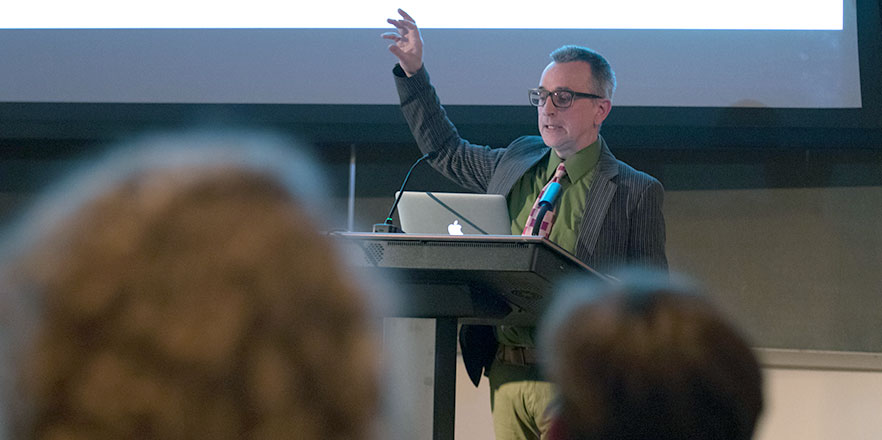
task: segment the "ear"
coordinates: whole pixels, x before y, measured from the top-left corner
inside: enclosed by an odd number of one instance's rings
[[[594,125],[600,127],[604,121],[609,114],[611,110],[612,105],[610,99],[605,99],[601,100],[597,99],[597,110],[594,117]]]

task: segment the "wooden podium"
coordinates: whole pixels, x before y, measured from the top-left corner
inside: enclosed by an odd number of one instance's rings
[[[433,440],[452,440],[454,435],[457,323],[500,325],[534,325],[548,305],[555,283],[566,276],[576,274],[599,274],[553,243],[543,238],[523,236],[492,236],[470,235],[463,236],[361,233],[334,233],[353,264],[379,270],[383,277],[396,281],[402,291],[401,304],[391,317],[435,318],[435,343],[433,409]]]

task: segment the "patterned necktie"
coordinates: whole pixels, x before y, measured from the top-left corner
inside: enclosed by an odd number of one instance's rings
[[[558,165],[552,178],[543,188],[534,202],[524,229],[521,235],[532,235],[532,231],[537,220],[539,209],[539,202],[542,198],[551,183],[558,182],[566,175],[566,170],[563,162]],[[555,211],[552,208],[545,213],[537,236],[544,237],[548,237],[554,221]]]

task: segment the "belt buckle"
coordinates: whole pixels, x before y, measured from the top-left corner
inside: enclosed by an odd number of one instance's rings
[[[513,365],[520,366],[527,366],[525,351],[522,347],[510,346],[504,346],[503,351],[503,360]]]

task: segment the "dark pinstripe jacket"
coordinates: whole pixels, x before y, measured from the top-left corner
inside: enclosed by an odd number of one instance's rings
[[[663,187],[656,179],[627,165],[614,157],[601,136],[601,152],[578,232],[575,256],[596,270],[606,272],[624,265],[645,265],[666,269],[664,217],[662,213]],[[444,176],[472,191],[507,195],[518,179],[551,151],[538,136],[519,137],[504,149],[474,145],[461,138],[443,108],[424,68],[408,79],[397,65],[395,75],[402,110],[421,152],[437,154],[429,163]],[[482,370],[492,362],[496,349],[496,340],[489,328],[481,326],[469,326],[461,331],[460,342],[466,367],[473,382],[477,385]]]

